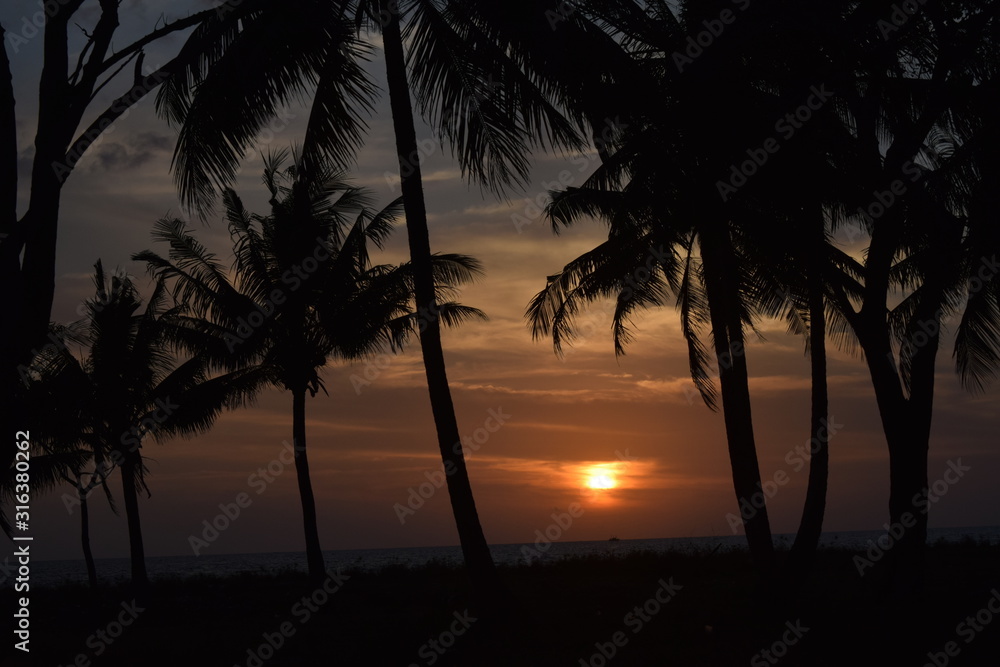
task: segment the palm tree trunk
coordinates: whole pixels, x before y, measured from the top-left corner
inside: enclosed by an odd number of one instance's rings
[[[88,576],[89,585],[93,588],[97,588],[97,577],[95,564],[91,549],[89,531],[89,512],[86,492],[81,487],[78,488],[81,514],[81,540]]]
[[[926,491],[930,415],[919,415],[912,404],[912,399],[905,398],[890,345],[887,325],[874,318],[862,319],[862,326],[857,333],[866,357],[889,453],[890,480],[889,509],[890,527],[911,524],[892,545],[887,554],[888,576],[885,583],[890,592],[900,593],[921,588],[922,566],[927,529],[927,513],[918,510],[913,501]]]
[[[893,589],[896,594],[908,595],[922,590],[929,514],[928,491],[928,462],[930,435],[932,423],[936,358],[940,348],[941,314],[940,304],[946,303],[942,276],[937,272],[941,265],[935,265],[924,282],[924,295],[914,315],[914,320],[926,328],[927,339],[925,344],[919,347],[912,357],[909,396],[906,404],[908,409],[901,424],[904,436],[898,442],[890,443],[890,521],[896,524],[912,516],[913,525],[900,538],[897,552],[889,562],[893,567]],[[940,242],[942,247],[956,247],[960,242],[960,235],[957,229],[946,232]]]
[[[306,447],[305,388],[296,388],[292,390],[293,396],[293,431],[294,457],[298,486],[302,508],[308,572],[310,579],[317,583],[321,583],[325,577],[325,565],[320,545],[314,496],[311,483]]]
[[[128,453],[121,468],[124,500],[129,534],[132,585],[137,598],[146,598],[149,588],[149,583],[144,556],[144,549],[138,503],[138,494],[135,476],[139,466],[137,453]]]
[[[765,498],[762,486],[753,430],[748,371],[742,337],[742,326],[737,309],[739,287],[730,269],[734,260],[729,245],[728,230],[721,224],[718,229],[701,235],[701,247],[707,298],[718,367],[728,448],[735,492],[751,556],[758,574],[766,581],[773,575],[774,551]]]
[[[811,429],[809,474],[805,501],[799,527],[787,562],[789,575],[796,579],[800,578],[811,565],[814,559],[822,531],[828,483],[829,461],[829,452],[827,364],[825,346],[825,320],[822,267],[825,260],[826,235],[821,219],[817,237],[813,243],[807,274],[810,325],[811,399]]]
[[[481,526],[461,445],[460,435],[447,377],[436,305],[429,236],[416,137],[398,12],[391,3],[383,2],[381,6],[388,18],[382,27],[389,95],[392,113],[411,261],[413,267],[415,297],[419,312],[427,314],[421,320],[420,342],[439,447],[445,468],[454,472],[447,476],[447,485],[465,562],[476,594],[489,607],[499,594],[499,581],[495,566]]]
[[[889,453],[890,481],[889,514],[890,528],[898,534],[887,554],[888,576],[886,583],[890,592],[896,595],[907,595],[922,590],[929,510],[927,501],[929,444],[933,401],[935,364],[940,342],[940,313],[935,304],[940,303],[944,295],[934,292],[936,285],[930,282],[925,285],[927,293],[914,314],[914,321],[923,322],[929,329],[926,342],[912,356],[909,396],[905,396],[889,342],[888,324],[881,318],[872,317],[861,321],[863,327],[858,336],[866,355]]]
[[[888,553],[889,579],[888,583],[891,592],[896,595],[908,595],[920,592],[923,587],[923,574],[927,535],[929,506],[925,505],[928,486],[928,473],[929,431],[911,427],[904,429],[904,436],[889,441],[890,485],[890,528],[897,530],[899,525],[905,527],[900,536],[892,545]]]

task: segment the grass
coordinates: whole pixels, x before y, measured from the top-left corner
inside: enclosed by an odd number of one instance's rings
[[[263,667],[327,665],[464,665],[480,667],[507,665],[658,665],[915,665],[933,664],[928,652],[951,665],[994,665],[1000,643],[1000,617],[986,607],[995,590],[1000,590],[1000,545],[970,542],[933,545],[928,550],[926,591],[903,601],[880,595],[877,570],[859,578],[850,550],[822,549],[810,578],[796,592],[782,586],[767,594],[757,586],[746,552],[635,553],[619,557],[587,557],[500,569],[516,608],[512,619],[493,621],[470,612],[469,587],[463,570],[437,562],[415,568],[394,565],[377,572],[348,571],[342,587],[311,612],[301,601],[316,590],[299,572],[154,580],[151,602],[132,621],[127,606],[133,598],[126,585],[107,586],[96,593],[79,584],[31,591],[32,665]],[[958,631],[961,622],[985,609],[991,620],[972,635]],[[674,585],[675,594],[665,605],[655,600],[663,582]],[[957,658],[943,654],[948,641],[956,642]],[[270,638],[278,650],[258,650]],[[131,621],[118,635],[116,623],[122,619]],[[7,589],[4,609],[13,608]]]

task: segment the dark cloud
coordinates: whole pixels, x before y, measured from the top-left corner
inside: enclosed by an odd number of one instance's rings
[[[174,137],[149,131],[137,134],[131,143],[134,149],[138,151],[167,152],[173,150],[174,142]]]
[[[117,171],[122,169],[136,166],[135,161],[140,165],[145,161],[142,155],[130,155],[125,146],[119,143],[105,143],[92,150],[91,161],[92,159],[91,171]]]
[[[126,169],[136,169],[153,160],[159,155],[171,151],[173,147],[173,140],[170,136],[148,131],[139,133],[125,143],[117,142],[103,142],[91,149],[92,171],[102,171],[111,172]]]

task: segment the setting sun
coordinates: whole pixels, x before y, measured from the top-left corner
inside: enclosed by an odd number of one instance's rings
[[[604,474],[597,474],[588,478],[587,483],[588,487],[594,489],[606,489],[613,488],[617,485],[614,480],[610,475]]]
[[[614,472],[609,465],[598,465],[587,468],[584,472],[584,477],[586,486],[591,489],[610,489],[617,487],[617,481]]]

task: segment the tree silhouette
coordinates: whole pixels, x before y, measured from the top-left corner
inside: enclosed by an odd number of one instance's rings
[[[833,297],[840,331],[851,334],[864,354],[874,388],[890,460],[889,524],[906,528],[888,555],[892,589],[908,593],[920,588],[927,527],[928,458],[937,355],[948,316],[960,313],[967,298],[969,303],[959,325],[955,354],[964,381],[972,388],[997,371],[996,310],[988,305],[996,294],[992,276],[978,284],[987,287],[980,298],[974,281],[996,245],[976,246],[972,239],[981,237],[983,214],[995,201],[983,196],[995,175],[984,152],[996,147],[989,112],[996,100],[998,8],[994,3],[946,3],[913,16],[901,27],[877,21],[889,3],[860,7],[857,14],[870,19],[836,31],[844,40],[836,50],[839,71],[851,73],[837,84],[836,104],[853,156],[849,166],[856,188],[851,196],[838,196],[838,224],[852,223],[870,243],[862,259],[845,258]]]
[[[208,348],[212,332],[185,330],[179,318],[184,306],[167,307],[165,286],[157,284],[145,306],[132,279],[120,272],[108,277],[100,260],[95,264],[95,296],[84,303],[85,317],[72,327],[85,349],[80,359],[65,351],[55,354],[48,365],[42,365],[42,377],[49,375],[62,386],[58,391],[59,403],[42,406],[47,410],[58,409],[63,400],[69,401],[67,427],[74,432],[60,446],[71,452],[71,471],[80,471],[81,456],[92,455],[100,482],[116,467],[121,471],[122,490],[129,534],[132,585],[139,597],[149,594],[138,500],[140,492],[149,492],[142,446],[149,436],[161,441],[178,435],[189,436],[208,429],[223,409],[244,405],[268,379],[256,371],[214,374],[204,355],[181,360],[172,355],[181,340]]]
[[[16,388],[37,350],[46,345],[55,285],[56,244],[62,189],[83,153],[109,128],[185,62],[180,54],[155,68],[144,67],[144,49],[167,36],[190,28],[217,14],[213,8],[159,26],[116,51],[112,45],[121,19],[118,0],[100,0],[98,16],[73,62],[70,29],[85,0],[68,0],[44,5],[43,60],[39,82],[39,102],[28,201],[19,216],[17,118],[11,68],[7,47],[18,49],[23,38],[0,29],[5,49],[0,49],[0,282],[7,296],[6,315],[15,325],[0,330],[0,386],[5,396],[18,396]],[[130,67],[133,74],[120,89],[121,93],[93,116],[90,124],[80,129],[99,92],[125,78],[118,75]],[[0,416],[0,425],[12,432],[20,406],[13,405]],[[0,451],[0,469],[6,470],[14,460],[15,448],[7,444]],[[0,528],[9,533],[8,521],[0,510]]]
[[[268,118],[296,95],[309,91],[313,97],[302,162],[309,166],[325,155],[340,167],[349,162],[364,130],[361,115],[369,109],[376,90],[357,63],[367,55],[367,47],[356,38],[360,31],[381,34],[417,305],[429,314],[437,311],[430,242],[411,96],[412,92],[422,114],[452,147],[463,171],[484,185],[498,191],[526,181],[531,150],[542,147],[582,148],[581,123],[594,115],[579,111],[564,117],[563,111],[579,98],[581,80],[598,81],[609,66],[598,54],[620,52],[613,40],[578,13],[568,12],[559,2],[518,2],[514,3],[386,1],[332,2],[309,0],[291,6],[275,2],[253,2],[253,12],[233,12],[226,32],[195,31],[188,46],[201,57],[161,89],[158,102],[164,115],[181,125],[175,157],[175,176],[183,199],[199,207],[210,205],[214,188],[228,185],[242,156]],[[455,445],[460,435],[446,372],[438,318],[429,318],[419,335],[440,452],[445,468],[456,471],[446,481],[463,552],[476,592],[485,600],[498,596],[499,582],[478,516],[463,453]],[[596,66],[580,69],[581,58]]]
[[[81,545],[90,586],[97,587],[96,567],[90,544],[89,496],[100,487],[117,515],[117,510],[106,479],[115,471],[106,442],[95,437],[88,420],[97,409],[85,399],[90,395],[90,380],[81,360],[66,347],[47,346],[33,359],[24,390],[23,402],[34,425],[31,431],[33,445],[31,482],[38,491],[48,490],[65,482],[73,486],[75,496],[63,495],[64,504],[71,513],[74,506],[79,506],[81,521]],[[52,324],[52,332],[60,341],[76,338],[71,328]],[[47,416],[53,411],[60,415],[57,420]]]
[[[193,237],[183,220],[161,219],[154,228],[154,238],[171,245],[168,259],[146,250],[133,258],[147,262],[152,273],[170,284],[177,300],[191,305],[198,318],[228,341],[227,351],[217,351],[212,360],[227,369],[256,368],[274,377],[276,384],[293,395],[292,426],[295,464],[303,513],[308,571],[313,580],[326,578],[306,448],[305,398],[307,390],[313,397],[323,386],[320,372],[330,359],[349,361],[369,356],[387,347],[398,350],[412,331],[426,326],[426,318],[412,309],[414,272],[410,266],[371,265],[368,245],[383,246],[401,206],[398,200],[374,215],[365,208],[370,199],[362,190],[348,186],[336,172],[312,166],[307,172],[301,164],[283,168],[288,153],[282,152],[267,158],[263,179],[270,193],[271,213],[267,217],[248,213],[234,190],[223,194],[235,256],[229,272]],[[432,256],[439,319],[453,325],[483,313],[447,300],[453,287],[473,279],[481,270],[475,259],[459,255]]]
[[[532,300],[527,313],[535,338],[551,334],[557,349],[573,336],[573,319],[585,303],[602,298],[614,298],[613,330],[616,353],[621,354],[631,339],[630,318],[640,309],[667,305],[673,296],[680,311],[682,332],[687,342],[692,378],[706,404],[715,410],[720,396],[711,380],[712,360],[717,368],[735,491],[750,550],[760,572],[769,577],[773,567],[773,546],[756,453],[745,352],[747,332],[760,317],[785,314],[788,276],[780,276],[764,258],[774,253],[767,247],[780,237],[774,220],[784,215],[771,207],[764,209],[720,194],[718,179],[746,158],[744,151],[758,141],[760,128],[769,126],[785,99],[755,82],[764,75],[775,76],[744,52],[757,25],[744,25],[729,45],[717,44],[691,65],[677,66],[673,54],[682,53],[688,35],[713,9],[685,4],[679,18],[665,5],[632,22],[626,46],[634,53],[634,66],[649,72],[645,103],[622,111],[628,122],[616,140],[605,145],[602,164],[583,186],[556,193],[547,211],[556,227],[597,216],[609,224],[608,240],[549,278],[546,287]],[[740,118],[720,125],[717,109],[745,109]],[[711,331],[711,348],[705,346],[701,334],[706,327]]]

